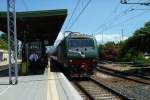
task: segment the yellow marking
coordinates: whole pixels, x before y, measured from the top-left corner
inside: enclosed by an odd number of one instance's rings
[[[49,70],[48,70],[48,88],[47,88],[47,100],[50,100],[50,86],[49,85],[50,82],[49,81],[51,81],[49,80]],[[49,69],[49,68],[48,68]]]
[[[59,95],[58,95],[55,81],[54,77],[53,72],[50,72],[50,62],[49,60],[48,67],[48,87],[47,96],[47,100],[59,100]]]

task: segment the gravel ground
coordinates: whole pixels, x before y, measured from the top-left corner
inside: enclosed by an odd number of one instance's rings
[[[142,67],[144,66],[139,67],[141,66],[135,67],[132,66],[134,65],[126,64],[112,64],[114,63],[108,64],[109,63],[105,64],[98,64],[98,66],[102,66],[106,68],[118,71],[122,72],[126,72],[130,74],[135,74],[140,75],[145,77],[150,78],[150,66]]]
[[[84,100],[89,100],[83,92],[72,82],[71,83],[73,86],[79,93],[83,99]]]
[[[98,64],[98,65],[108,68],[113,69],[119,71],[124,71],[134,69],[140,69],[142,67],[131,67],[131,65],[123,64]],[[147,66],[147,68],[148,68],[148,67]],[[150,68],[150,67],[149,66],[149,68]]]
[[[84,87],[85,90],[92,95],[95,99],[96,100],[123,100],[121,98],[113,94],[109,91],[100,86],[97,85],[91,81],[81,81],[77,83],[79,84],[83,87]],[[83,99],[86,100],[87,100],[83,94],[80,90],[78,90],[78,89],[75,85],[75,87],[79,92],[81,95],[82,97],[83,95]]]
[[[104,84],[108,85],[116,90],[121,92],[122,93],[135,100],[150,100],[150,85],[148,85],[142,84],[127,80],[120,78],[115,77],[108,75],[97,72],[96,73],[94,77],[95,78],[99,80],[101,82],[106,83]]]

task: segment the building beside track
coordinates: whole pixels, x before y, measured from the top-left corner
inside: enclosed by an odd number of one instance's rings
[[[6,50],[0,49],[0,62],[4,61],[8,61],[8,56],[9,58],[8,54],[8,51]]]

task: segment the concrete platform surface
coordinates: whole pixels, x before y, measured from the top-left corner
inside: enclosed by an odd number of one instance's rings
[[[73,88],[71,84],[61,72],[50,72],[50,68],[47,68],[44,73],[45,74],[39,75],[23,76],[19,76],[19,81],[18,85],[9,85],[8,82],[8,77],[0,77],[0,100],[82,100],[82,99],[78,92]]]

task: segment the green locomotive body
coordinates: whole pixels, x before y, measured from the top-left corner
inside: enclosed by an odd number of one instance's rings
[[[64,67],[64,68],[69,75],[69,76],[74,77],[85,77],[92,75],[94,70],[97,65],[98,57],[98,53],[97,44],[95,38],[93,36],[87,35],[77,33],[73,33],[64,38],[64,39],[59,45],[57,49],[57,59]]]

